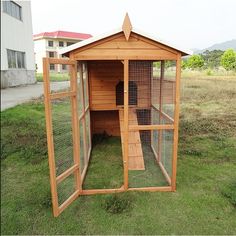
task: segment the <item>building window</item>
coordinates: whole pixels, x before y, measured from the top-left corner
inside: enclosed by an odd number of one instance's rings
[[[62,66],[62,70],[67,70],[67,65],[63,64]]]
[[[55,64],[50,64],[50,70],[55,70]]]
[[[59,47],[64,47],[64,42],[63,41],[59,41]]]
[[[67,46],[69,46],[75,43],[71,42],[67,42]]]
[[[48,45],[49,47],[53,47],[53,41],[48,41]]]
[[[49,57],[54,57],[54,52],[49,52]]]
[[[10,68],[25,68],[25,52],[16,51],[8,49],[7,50],[8,66]]]
[[[8,14],[17,19],[22,20],[22,10],[21,6],[20,6],[14,2],[12,1],[2,1],[3,7],[3,12],[7,13]]]

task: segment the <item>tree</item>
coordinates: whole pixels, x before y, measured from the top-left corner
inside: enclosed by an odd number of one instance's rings
[[[220,66],[221,55],[222,56],[224,52],[225,51],[219,50],[215,50],[211,51],[207,50],[205,51],[201,54],[200,54],[202,57],[205,63],[204,62],[204,67],[207,68],[216,68]]]
[[[233,50],[233,49],[229,49],[225,51],[221,58],[221,65],[227,70],[236,70],[236,51]]]
[[[192,56],[188,58],[187,62],[187,66],[192,69],[196,69],[200,68],[204,65],[204,61],[202,57],[199,55],[192,55]]]

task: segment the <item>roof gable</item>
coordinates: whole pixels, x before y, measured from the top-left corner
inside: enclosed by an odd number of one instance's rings
[[[137,29],[132,27],[129,17],[126,15],[122,28],[120,28],[99,36],[89,38],[89,39],[77,43],[62,49],[59,52],[59,54],[69,55],[69,53],[73,52],[73,53],[82,51],[89,48],[95,47],[99,44],[103,44],[105,42],[114,40],[118,35],[119,37],[123,35],[126,41],[126,45],[132,44],[132,39],[130,42],[130,38],[131,34],[134,37],[139,37],[141,41],[143,41],[150,45],[155,45],[153,46],[159,47],[172,53],[181,53],[182,57],[191,54],[191,52],[190,51],[181,49],[170,43],[165,42],[162,40],[156,38],[141,31]],[[119,50],[119,45],[118,48],[113,48]],[[125,46],[125,42],[124,40],[124,44]]]

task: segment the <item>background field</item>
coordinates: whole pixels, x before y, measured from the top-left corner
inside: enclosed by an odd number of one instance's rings
[[[225,76],[215,75],[207,76],[203,73],[184,72],[181,87],[181,105],[179,151],[177,178],[177,191],[173,193],[141,193],[131,192],[123,194],[119,194],[115,197],[107,195],[93,196],[84,196],[75,201],[59,218],[52,218],[50,196],[44,114],[44,106],[41,100],[31,102],[8,110],[1,113],[1,146],[2,150],[1,173],[1,234],[8,234],[236,234],[236,81],[236,76],[229,75]],[[109,149],[111,142],[103,143],[101,148],[106,156],[113,150]],[[110,208],[115,202],[119,207]],[[118,152],[114,148],[114,154]]]

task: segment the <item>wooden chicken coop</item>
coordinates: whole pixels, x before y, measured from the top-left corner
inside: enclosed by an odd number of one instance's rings
[[[98,37],[93,37],[60,50],[62,55],[69,59],[44,58],[44,86],[47,135],[51,190],[54,216],[58,216],[68,205],[81,195],[113,193],[128,191],[176,191],[176,177],[179,115],[179,96],[181,65],[181,57],[189,54],[188,53],[133,28],[127,13],[121,28]],[[88,170],[93,159],[93,145],[92,141],[93,135],[105,134],[110,137],[117,137],[120,142],[121,151],[120,156],[122,172],[120,185],[108,187],[104,185],[86,188],[84,182],[88,175]],[[50,87],[50,64],[66,65],[70,70],[70,79],[68,88],[55,93]],[[111,171],[111,177],[114,164],[112,160],[107,170],[105,165],[99,167],[101,176],[95,175],[91,182],[95,184],[98,179],[103,177],[102,171]],[[101,156],[95,162],[103,162]]]

